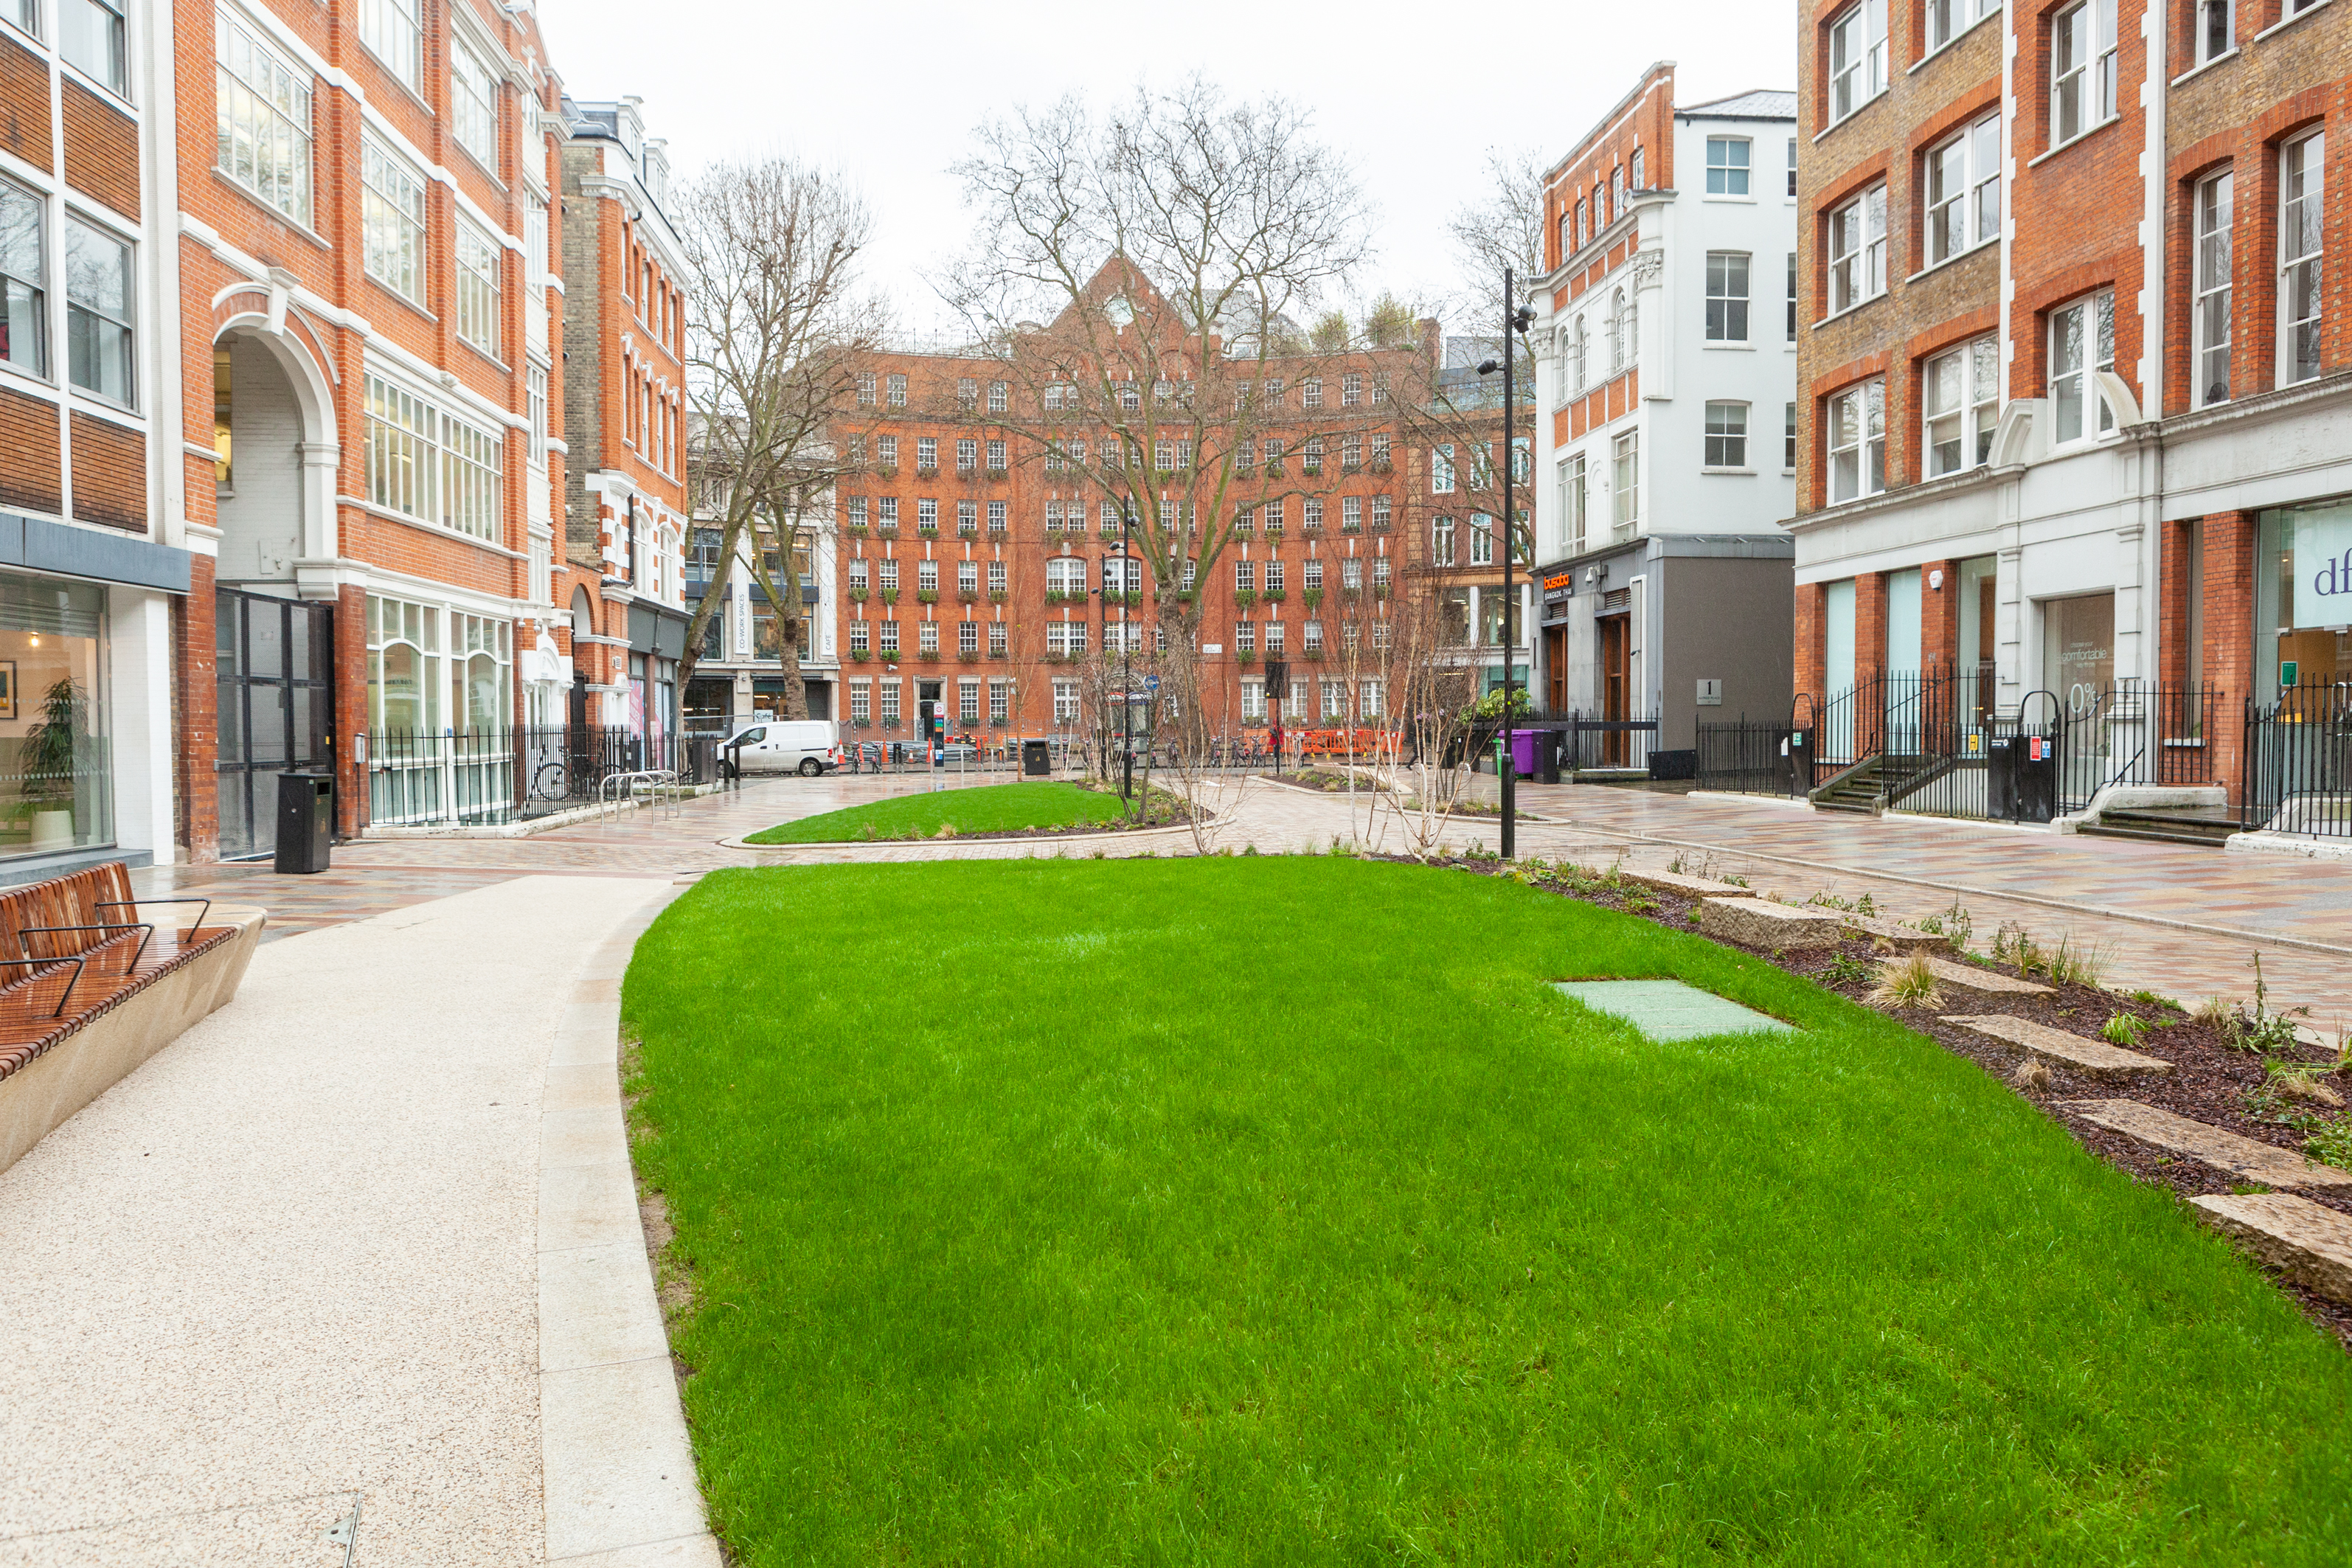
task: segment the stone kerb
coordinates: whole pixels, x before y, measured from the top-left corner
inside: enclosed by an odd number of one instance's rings
[[[1841,923],[1836,912],[1817,908],[1789,906],[1753,897],[1722,898],[1707,898],[1701,905],[1701,931],[1710,937],[1766,950],[1836,946],[1841,939]]]

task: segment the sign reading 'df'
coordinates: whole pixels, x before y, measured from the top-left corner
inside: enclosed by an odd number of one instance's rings
[[[2294,518],[2293,564],[2293,626],[2299,629],[2352,625],[2352,504],[2302,511]]]

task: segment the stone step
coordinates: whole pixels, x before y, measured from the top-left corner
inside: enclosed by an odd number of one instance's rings
[[[1730,898],[1751,898],[1757,896],[1753,889],[1735,884],[1665,871],[1654,871],[1621,868],[1619,873],[1622,879],[1657,890],[1695,898],[1720,897]]]
[[[1874,939],[1885,940],[1901,952],[1918,952],[1949,951],[1950,942],[1948,937],[1925,931],[1892,921],[1845,912],[1842,917],[1842,924]]]
[[[2274,1187],[2352,1187],[2352,1173],[2310,1161],[2303,1153],[2251,1140],[2137,1101],[2108,1100],[2057,1102],[2062,1110],[2151,1145],[2192,1157],[2219,1169]]]
[[[2116,1079],[2170,1073],[2170,1062],[2112,1045],[2104,1040],[2083,1037],[2009,1015],[1978,1016],[1949,1016],[1943,1020],[1987,1037],[2021,1047],[2032,1055],[2098,1078]]]
[[[2291,1194],[2274,1194],[2201,1195],[2190,1200],[2210,1224],[2242,1243],[2263,1263],[2281,1270],[2288,1279],[2334,1300],[2352,1302],[2352,1217]]]
[[[2048,994],[2051,987],[1957,961],[1930,956],[1927,960],[1927,967],[1939,980],[1963,988],[1995,993],[2021,994]]]
[[[2077,827],[2076,831],[2080,836],[2150,842],[2158,842],[2201,847],[2225,847],[2225,840],[2221,837],[2185,831],[2102,824],[2085,824]]]
[[[1701,931],[1706,935],[1769,950],[1837,946],[1841,939],[1837,912],[1814,907],[1788,906],[1755,897],[1718,898],[1706,899],[1701,905]]]

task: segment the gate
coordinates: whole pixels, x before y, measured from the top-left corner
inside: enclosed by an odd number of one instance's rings
[[[333,721],[332,605],[218,588],[215,593],[216,708],[216,793],[220,854],[224,860],[264,857],[275,852],[278,773],[331,772]]]

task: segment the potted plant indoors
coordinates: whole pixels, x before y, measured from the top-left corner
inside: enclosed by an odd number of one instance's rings
[[[30,837],[26,847],[34,851],[67,848],[73,846],[76,776],[83,745],[85,695],[69,675],[56,681],[43,693],[39,719],[20,741],[18,760],[22,781],[18,813],[29,819]]]

